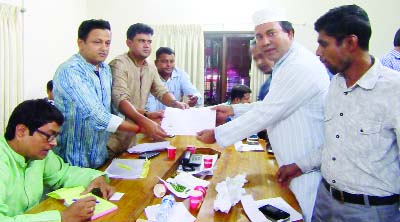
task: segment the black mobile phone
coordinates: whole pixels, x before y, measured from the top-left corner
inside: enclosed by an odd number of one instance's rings
[[[288,221],[290,218],[290,214],[278,208],[268,204],[259,208],[259,209],[268,219],[273,221],[276,222],[281,222]]]
[[[139,159],[150,159],[155,157],[159,155],[161,153],[157,151],[149,151],[147,152],[146,152],[139,154]]]

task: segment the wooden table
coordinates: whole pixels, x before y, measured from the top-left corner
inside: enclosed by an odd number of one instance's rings
[[[135,221],[139,218],[146,219],[144,210],[147,206],[160,203],[161,198],[155,198],[152,190],[155,184],[159,182],[157,176],[167,179],[175,174],[179,158],[185,150],[187,145],[193,145],[197,147],[209,147],[221,152],[220,157],[216,164],[217,168],[212,177],[208,178],[210,182],[206,197],[198,211],[191,211],[192,215],[197,216],[197,221],[249,221],[244,211],[240,202],[233,207],[228,214],[213,211],[213,203],[217,194],[215,190],[216,184],[222,181],[227,177],[233,177],[241,173],[246,173],[248,182],[244,186],[247,194],[251,194],[255,200],[281,196],[286,201],[299,212],[299,205],[290,190],[280,188],[275,181],[274,176],[278,168],[274,157],[264,152],[246,152],[240,153],[235,150],[233,146],[223,150],[216,144],[206,145],[200,142],[193,136],[177,136],[170,139],[171,144],[177,147],[177,158],[173,161],[167,161],[166,152],[163,152],[158,156],[152,159],[148,176],[144,179],[127,180],[119,179],[111,179],[111,183],[118,192],[126,193],[119,201],[115,202],[118,206],[118,210],[112,213],[97,219],[96,221]],[[61,210],[65,209],[61,201],[52,198],[48,198],[27,213],[36,213],[48,210]],[[133,154],[123,153],[120,158],[137,158],[137,155]],[[183,201],[188,208],[188,200],[177,199],[177,201]],[[100,169],[104,170],[108,164]]]

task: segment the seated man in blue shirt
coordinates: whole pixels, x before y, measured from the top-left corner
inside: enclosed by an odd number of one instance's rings
[[[171,48],[167,47],[160,47],[156,53],[156,57],[155,64],[157,68],[160,78],[164,84],[168,89],[175,97],[180,102],[183,96],[187,96],[188,100],[187,102],[190,107],[197,106],[201,106],[203,102],[203,96],[199,93],[195,87],[190,81],[186,72],[182,70],[175,67],[175,52]],[[146,110],[152,112],[159,110],[165,110],[166,106],[159,101],[154,96],[150,94],[148,98],[146,106]]]
[[[61,112],[53,105],[45,99],[39,99],[37,100],[30,100],[23,102],[16,107],[12,113],[9,119],[4,136],[0,136],[0,170],[1,174],[0,179],[0,221],[69,221],[88,221],[93,215],[93,210],[96,205],[95,198],[91,196],[84,198],[78,200],[61,212],[54,210],[42,212],[35,214],[26,214],[24,213],[38,204],[43,194],[43,186],[46,185],[54,189],[65,187],[85,186],[86,188],[82,195],[89,192],[94,188],[100,188],[103,198],[107,199],[114,193],[114,188],[108,185],[104,177],[104,173],[93,169],[76,167],[65,163],[60,157],[53,153],[52,149],[58,144],[56,138],[60,132],[60,126],[64,123],[64,118]]]

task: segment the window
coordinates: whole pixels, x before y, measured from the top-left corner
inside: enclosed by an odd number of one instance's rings
[[[250,86],[250,79],[249,74],[251,62],[251,58],[249,51],[250,40],[254,38],[253,34],[250,32],[205,32],[205,49],[204,88],[204,105],[206,106],[218,104],[225,102],[229,99],[231,87],[237,84],[242,84]]]

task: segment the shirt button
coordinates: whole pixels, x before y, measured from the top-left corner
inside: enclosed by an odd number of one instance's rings
[[[344,92],[344,95],[347,95],[348,93],[349,92]]]
[[[335,161],[337,159],[334,157],[332,157],[332,160]]]
[[[360,129],[361,134],[363,131],[364,133],[363,129]]]
[[[340,113],[340,116],[343,116],[343,113]]]
[[[334,180],[332,180],[332,183],[336,183],[336,181]]]
[[[339,138],[341,136],[337,135],[336,134],[336,138]]]

